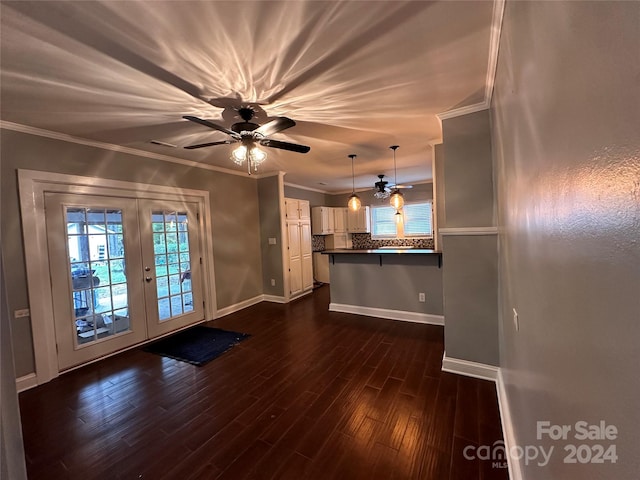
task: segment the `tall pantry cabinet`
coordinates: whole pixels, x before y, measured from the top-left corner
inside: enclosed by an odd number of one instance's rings
[[[289,290],[290,298],[303,294],[312,290],[313,286],[313,274],[311,228],[310,201],[285,198],[286,213],[285,218],[287,234],[288,267],[284,270],[289,277]]]

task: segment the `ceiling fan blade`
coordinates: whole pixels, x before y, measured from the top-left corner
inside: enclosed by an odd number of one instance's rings
[[[224,140],[226,141],[208,142],[210,143],[199,144],[186,146],[183,148],[188,149],[195,149],[212,146],[224,144],[228,144],[235,143],[237,142],[230,140]]]
[[[183,118],[210,128],[223,132],[237,139],[238,134],[226,128],[208,121],[194,116],[186,115]]]
[[[272,120],[261,126],[254,131],[266,137],[292,127],[296,125],[296,122],[286,117],[279,117]]]
[[[306,153],[311,150],[309,146],[308,146],[285,142],[269,139],[263,139],[258,143],[263,146],[281,149],[301,153]]]

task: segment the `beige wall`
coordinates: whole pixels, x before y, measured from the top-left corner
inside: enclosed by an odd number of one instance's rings
[[[633,479],[640,473],[640,346],[640,2],[513,2],[506,3],[492,113],[500,234],[501,360],[517,444],[556,448],[548,467],[521,463],[526,480],[575,479]],[[576,441],[571,433],[568,442],[536,438],[536,422],[542,420],[574,426],[577,421],[615,425],[619,432],[618,439],[593,442]],[[564,464],[566,443],[616,445],[618,463]],[[512,307],[519,312],[520,329],[516,332],[512,320]]]
[[[7,130],[2,130],[2,178],[2,244],[8,278],[7,286],[10,311],[29,307],[17,187],[16,169],[26,169],[55,172],[203,190],[209,191],[212,214],[214,259],[218,308],[229,306],[263,293],[262,284],[259,217],[257,184],[256,179],[185,166]],[[12,320],[17,377],[34,372],[34,366],[30,319],[26,317]]]

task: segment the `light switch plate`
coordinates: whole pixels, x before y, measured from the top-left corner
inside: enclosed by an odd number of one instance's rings
[[[278,240],[274,237],[269,237],[268,240],[268,244],[271,245],[276,245],[277,241]]]

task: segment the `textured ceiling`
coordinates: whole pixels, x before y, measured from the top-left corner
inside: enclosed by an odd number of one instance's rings
[[[195,115],[228,127],[236,121],[234,108],[252,104],[258,111],[258,124],[276,116],[289,116],[298,124],[272,138],[311,146],[308,155],[267,148],[268,159],[260,168],[260,173],[281,170],[287,173],[284,181],[333,193],[351,189],[350,153],[355,153],[356,187],[373,186],[377,174],[393,175],[392,144],[397,144],[398,181],[405,184],[431,179],[431,144],[442,138],[437,113],[484,102],[489,55],[493,1],[378,1],[374,2],[270,1],[247,2],[189,1],[133,1],[33,2],[21,0],[16,2],[2,1],[1,14],[2,120],[75,136],[242,171],[228,159],[232,146],[222,145],[196,150],[183,150],[184,145],[225,140],[227,135],[182,119],[182,115]],[[175,144],[178,148],[153,145],[150,139]]]

